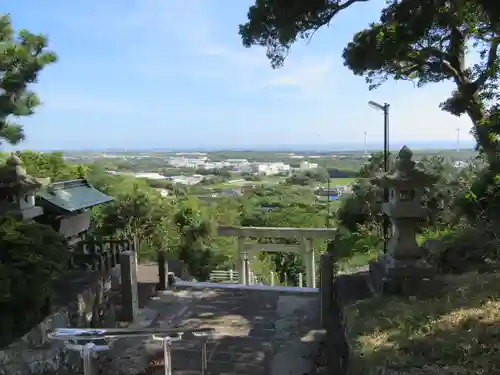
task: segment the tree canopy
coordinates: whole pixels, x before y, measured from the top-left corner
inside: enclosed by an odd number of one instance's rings
[[[255,45],[266,47],[266,54],[274,68],[282,66],[290,48],[297,40],[310,38],[317,30],[324,26],[328,26],[331,20],[341,11],[359,2],[365,2],[369,0],[310,0],[306,1],[300,0],[256,0],[255,5],[251,6],[248,12],[248,22],[239,26],[239,33],[246,48]]]
[[[498,87],[500,64],[499,50],[500,38],[499,3],[478,0],[472,1],[428,0],[390,0],[381,12],[380,19],[357,33],[345,48],[343,54],[344,64],[356,75],[365,76],[371,90],[376,88],[389,79],[412,81],[417,87],[436,82],[451,81],[457,87],[447,100],[440,105],[442,109],[454,115],[468,114],[474,126],[474,133],[479,149],[484,152],[490,164],[499,164],[499,141],[500,127],[498,101],[500,94]],[[299,39],[309,38],[320,28],[328,25],[339,12],[355,4],[366,0],[317,0],[311,1],[257,0],[248,13],[248,22],[240,26],[239,32],[245,47],[255,45],[264,46],[273,67],[282,67],[290,47]]]
[[[12,119],[32,115],[40,102],[36,94],[28,89],[29,85],[36,82],[40,71],[46,66],[56,61],[56,53],[47,50],[48,42],[45,36],[32,33],[26,30],[22,30],[16,35],[11,24],[10,16],[0,14],[0,138],[11,144],[16,144],[24,139],[23,126]]]

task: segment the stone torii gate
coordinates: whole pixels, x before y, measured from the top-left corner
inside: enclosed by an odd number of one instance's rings
[[[249,284],[248,278],[249,270],[247,258],[248,253],[253,252],[289,252],[302,254],[306,270],[306,277],[307,287],[316,288],[315,261],[315,256],[311,244],[312,240],[317,238],[332,239],[337,230],[333,228],[291,228],[269,227],[248,227],[226,226],[217,226],[217,236],[234,237],[238,237],[238,245],[236,257],[236,261],[239,281],[240,284]],[[272,244],[250,244],[244,242],[249,238],[272,238],[295,239],[300,241],[300,245]]]

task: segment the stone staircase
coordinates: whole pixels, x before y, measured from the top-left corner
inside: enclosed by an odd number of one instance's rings
[[[230,374],[277,375],[300,375],[312,373],[313,361],[318,345],[318,338],[314,334],[319,327],[319,293],[292,292],[287,291],[251,288],[196,287],[192,284],[188,286],[178,286],[173,290],[158,293],[142,311],[139,318],[131,327],[172,328],[192,329],[197,328],[215,328],[216,334],[208,342],[208,374],[219,375]],[[112,350],[98,360],[104,374],[115,375],[164,374],[162,342],[139,339],[128,339],[117,341]],[[172,343],[173,375],[192,375],[201,373],[201,349],[200,338],[179,340]]]

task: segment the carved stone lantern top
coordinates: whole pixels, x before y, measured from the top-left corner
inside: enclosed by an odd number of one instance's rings
[[[371,181],[375,184],[389,190],[389,200],[383,204],[382,210],[391,217],[422,218],[426,216],[426,209],[421,205],[425,187],[430,186],[437,181],[437,176],[428,173],[417,167],[417,164],[412,160],[413,152],[405,145],[399,152],[396,164],[396,170],[391,173],[385,173],[381,174]]]
[[[4,166],[0,168],[0,190],[5,194],[23,194],[38,189],[41,185],[36,179],[28,175],[22,165],[21,159],[16,154],[12,154],[7,160]]]
[[[390,172],[377,175],[371,182],[377,185],[383,187],[393,188],[398,190],[403,189],[422,189],[433,184],[437,181],[437,177],[422,170],[418,167],[416,162],[412,160],[413,153],[408,146],[403,146],[399,152],[396,164],[396,171],[391,173]]]

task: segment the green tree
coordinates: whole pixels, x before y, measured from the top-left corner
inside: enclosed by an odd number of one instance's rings
[[[8,15],[0,15],[0,138],[11,144],[17,144],[25,138],[22,125],[13,121],[13,117],[17,118],[32,115],[35,109],[40,103],[36,94],[28,89],[29,85],[36,82],[40,71],[48,65],[56,61],[56,54],[47,50],[47,38],[42,35],[33,34],[26,30],[22,30],[16,35],[12,27],[11,20]]]
[[[354,74],[365,76],[372,90],[389,79],[412,81],[419,87],[435,82],[452,81],[457,88],[446,101],[441,104],[442,109],[454,115],[468,114],[473,124],[478,147],[485,155],[490,165],[500,168],[499,156],[500,113],[497,102],[499,98],[498,83],[500,64],[498,49],[500,42],[500,23],[498,19],[498,5],[490,5],[485,1],[417,0],[390,0],[382,11],[379,22],[373,23],[366,29],[357,33],[345,49],[343,55],[345,63]],[[309,39],[318,29],[329,24],[339,12],[353,5],[368,0],[314,0],[310,1],[266,0],[257,0],[248,13],[248,22],[239,27],[244,46],[260,45],[267,48],[267,54],[273,67],[281,66],[291,46],[298,39]],[[468,57],[475,52],[480,60],[467,66]]]
[[[57,152],[51,153],[39,153],[31,151],[25,151],[18,154],[28,174],[35,177],[48,178],[53,182],[59,181],[70,180],[85,177],[87,168],[85,166],[67,163],[64,161],[62,153]]]
[[[384,152],[376,152],[372,153],[368,162],[363,164],[358,172],[357,176],[361,178],[369,178],[374,177],[376,173],[384,171]],[[394,157],[389,152],[388,165],[388,169],[391,170],[394,163]]]
[[[357,232],[359,227],[367,224],[372,225],[381,226],[383,221],[383,214],[381,211],[381,206],[383,199],[383,189],[373,185],[370,181],[364,179],[356,182],[352,187],[352,192],[341,199],[341,204],[336,213],[336,217],[341,225],[346,228],[351,232]]]
[[[46,304],[51,296],[53,283],[66,269],[69,255],[66,239],[49,226],[40,224],[20,221],[14,218],[4,217],[0,219],[0,277],[1,281],[0,290],[0,348],[9,343],[14,339],[23,335],[43,318],[43,308],[51,307]]]
[[[300,185],[304,186],[320,182],[324,183],[328,181],[329,177],[328,171],[323,168],[316,168],[314,169],[308,170],[295,173],[293,175],[286,179],[286,183],[292,185]]]
[[[183,261],[187,264],[192,275],[201,281],[207,281],[210,274],[217,264],[217,258],[213,250],[206,243],[211,231],[210,223],[205,220],[195,200],[184,200],[177,211],[174,216],[174,221],[181,236],[181,241],[179,247],[179,259]]]
[[[145,183],[141,181],[134,184],[130,187],[122,184],[122,190],[118,192],[114,195],[115,200],[111,203],[100,208],[94,211],[93,230],[93,234],[98,237],[112,237],[129,238],[137,236],[140,246],[139,257],[142,259],[154,257],[157,250],[161,248],[166,249],[168,233],[168,216],[171,211],[164,206],[165,202],[151,189],[144,189]]]

